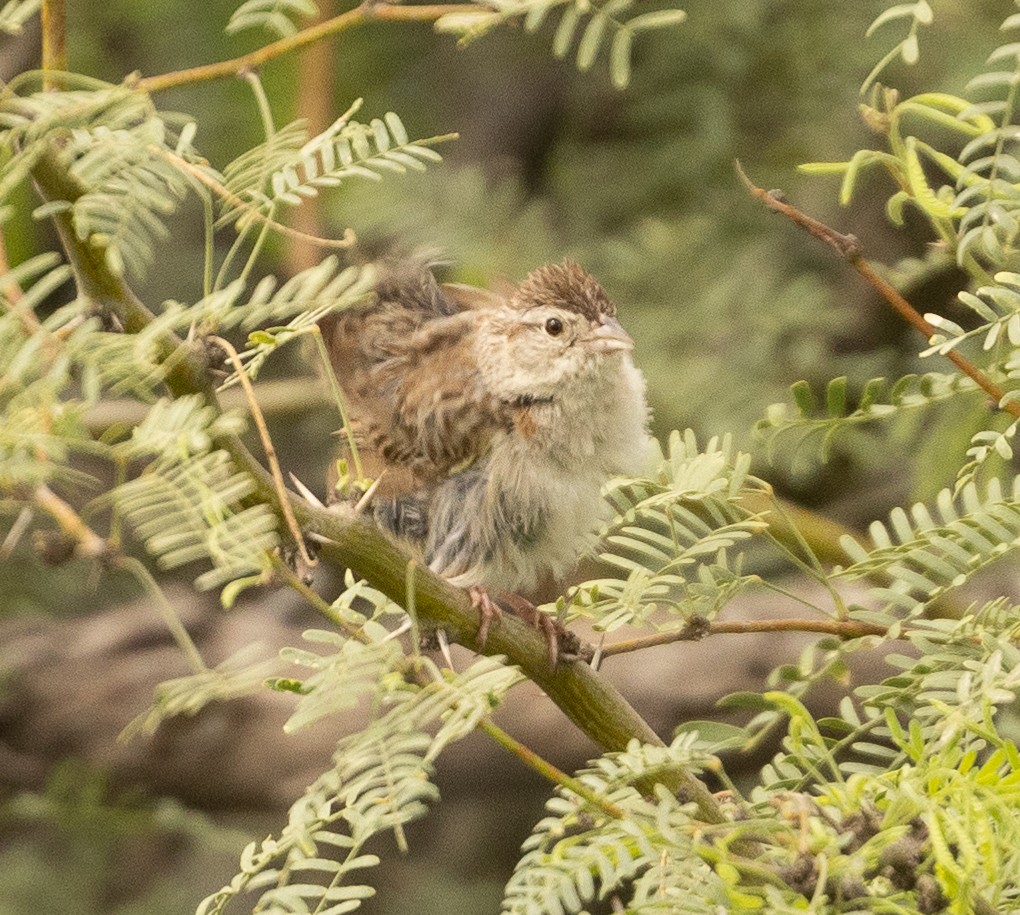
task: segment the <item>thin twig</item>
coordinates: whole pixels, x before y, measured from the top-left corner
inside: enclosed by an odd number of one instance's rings
[[[308,553],[302,533],[292,510],[277,455],[264,418],[255,396],[254,387],[247,375],[236,349],[226,340],[217,336],[210,336],[209,341],[219,346],[227,354],[246,396],[252,418],[260,436],[279,501],[280,507],[302,561],[309,569],[317,565],[317,560]]]
[[[78,325],[73,321],[65,325],[57,332],[50,331],[39,319],[32,308],[23,302],[24,292],[12,275],[3,235],[2,227],[0,227],[0,293],[6,302],[0,300],[0,307],[10,305],[10,311],[16,315],[28,335],[40,335],[42,342],[42,348],[52,360],[59,352],[62,339]]]
[[[37,506],[47,512],[57,523],[63,532],[75,545],[75,551],[77,555],[90,558],[104,558],[110,556],[110,547],[107,541],[90,528],[72,506],[58,496],[44,484],[39,484],[32,493],[32,499]]]
[[[176,611],[151,573],[139,560],[128,556],[120,556],[115,560],[115,565],[132,575],[143,587],[154,601],[159,609],[167,627],[178,646],[186,656],[195,673],[204,673],[209,671],[198,649]]]
[[[698,641],[712,635],[781,632],[809,632],[833,635],[847,639],[874,635],[883,636],[888,634],[888,628],[878,625],[846,620],[787,619],[732,621],[708,621],[698,617],[689,621],[683,629],[665,632],[606,645],[602,650],[603,657],[627,653],[651,647],[682,641]]]
[[[269,181],[272,173],[272,152],[277,135],[272,107],[264,86],[257,71],[253,70],[245,70],[239,75],[251,88],[262,123],[267,145],[257,182],[253,186],[259,190]],[[262,250],[267,241],[270,228],[266,222],[260,230],[237,277],[242,286],[247,285],[248,278],[257,263]],[[236,243],[232,246],[227,258],[223,262],[215,283],[214,288],[219,290],[221,281],[228,276],[228,267],[234,254],[240,253],[242,241],[247,235],[248,226],[242,218],[235,223],[238,233]],[[268,200],[268,209],[265,215],[271,219],[275,218],[279,202],[271,197]]]
[[[855,236],[842,234],[798,209],[787,201],[782,191],[776,190],[767,191],[753,184],[737,161],[736,169],[740,179],[750,193],[769,209],[786,217],[795,224],[826,244],[860,273],[904,319],[929,340],[939,333],[938,329],[924,318],[896,289],[879,275],[864,257],[860,244]],[[981,370],[955,349],[942,353],[962,372],[993,398],[1001,409],[1020,419],[1020,403],[1012,400],[1002,404],[1006,391],[993,381]]]
[[[371,640],[361,628],[344,619],[326,600],[295,574],[288,564],[278,554],[274,553],[270,557],[273,565],[279,575],[283,578],[284,582],[308,602],[312,607],[349,637],[363,644],[370,644]]]
[[[21,510],[0,545],[0,562],[8,560],[21,538],[33,520],[33,514],[31,506],[25,505]]]
[[[21,303],[24,293],[20,286],[12,276],[3,236],[2,228],[0,228],[0,292],[13,313],[18,317],[27,333],[31,335],[42,330],[42,324],[31,308],[26,307]]]
[[[348,249],[356,243],[356,237],[352,229],[346,227],[342,239],[332,239],[310,235],[282,224],[263,214],[257,207],[234,194],[200,168],[168,150],[150,146],[150,151],[163,157],[176,167],[194,178],[220,198],[241,210],[247,215],[282,235],[321,247],[337,250]]]
[[[256,68],[275,58],[307,45],[324,37],[337,34],[355,25],[371,21],[433,21],[447,14],[485,10],[487,8],[473,4],[450,4],[406,6],[366,2],[357,7],[244,55],[228,60],[139,79],[137,84],[142,90],[152,93],[178,86],[233,76],[246,69]]]
[[[322,370],[326,377],[341,419],[342,428],[351,454],[356,478],[355,483],[360,485],[364,479],[364,472],[356,439],[347,408],[344,394],[335,373],[320,327],[316,324],[311,331],[318,355],[322,364]],[[368,495],[367,490],[363,499]]]
[[[770,510],[779,515],[783,529],[791,534],[804,555],[808,563],[805,571],[828,591],[835,607],[837,618],[846,619],[849,613],[844,601],[822,566],[819,558],[799,527],[792,521],[781,500],[772,496]],[[795,564],[800,564],[796,554],[770,526],[768,534],[773,543],[788,554]]]
[[[565,773],[500,728],[488,718],[479,720],[477,727],[498,744],[545,778],[579,796],[615,819],[624,819],[626,814],[623,809],[600,796],[581,781]]]

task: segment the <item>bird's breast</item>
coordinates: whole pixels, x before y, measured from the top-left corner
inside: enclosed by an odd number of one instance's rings
[[[513,415],[513,429],[516,434],[528,440],[532,439],[538,431],[538,424],[530,407],[521,407],[515,409]]]

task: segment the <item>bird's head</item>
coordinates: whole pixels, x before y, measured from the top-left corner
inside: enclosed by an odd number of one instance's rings
[[[620,355],[633,349],[633,342],[617,320],[615,307],[600,284],[575,263],[569,261],[559,265],[546,265],[535,270],[516,289],[505,307],[488,311],[480,320],[480,357],[483,370],[492,388],[508,399],[553,397],[577,384],[589,384],[601,375],[612,375],[618,370]]]

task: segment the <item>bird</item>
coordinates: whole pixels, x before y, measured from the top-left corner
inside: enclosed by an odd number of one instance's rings
[[[491,624],[502,616],[497,597],[547,632],[551,664],[556,665],[559,630],[524,597],[543,579],[559,580],[592,548],[603,509],[602,486],[613,477],[639,475],[648,456],[649,418],[644,377],[633,361],[633,341],[620,324],[615,306],[600,283],[572,260],[540,266],[509,291],[501,293],[457,284],[439,284],[428,264],[384,264],[368,304],[329,315],[320,326],[344,398],[366,474],[375,478],[370,509],[377,525],[407,546],[422,563],[454,585],[467,589],[482,618],[476,642],[483,647]]]

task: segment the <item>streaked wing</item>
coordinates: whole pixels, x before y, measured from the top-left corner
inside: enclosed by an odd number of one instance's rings
[[[400,347],[404,351],[381,364],[374,374],[394,408],[390,424],[379,432],[385,440],[381,450],[388,461],[399,466],[410,466],[418,477],[428,480],[438,479],[472,464],[488,450],[494,436],[509,428],[511,421],[508,409],[491,395],[481,382],[471,341],[474,319],[470,313],[430,321]]]
[[[386,493],[391,496],[442,478],[476,461],[511,421],[507,407],[491,396],[481,383],[470,341],[475,318],[471,310],[464,311],[438,286],[429,271],[419,271],[398,283],[391,279],[381,285],[376,303],[363,309],[340,314],[331,327],[325,329],[335,371],[342,385],[370,474],[377,477],[386,470]]]

